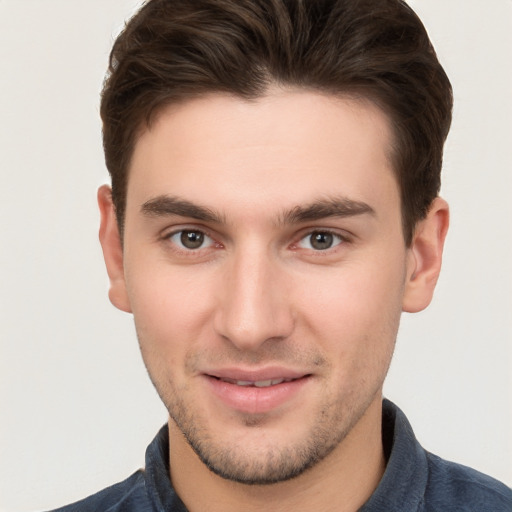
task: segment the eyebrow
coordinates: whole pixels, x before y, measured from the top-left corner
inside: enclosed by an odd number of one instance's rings
[[[350,217],[368,214],[375,216],[375,210],[368,204],[360,201],[356,201],[345,197],[335,197],[318,200],[303,206],[297,206],[280,214],[278,218],[278,224],[295,224],[332,217]],[[203,206],[198,205],[186,200],[171,196],[161,195],[146,201],[140,209],[145,216],[152,217],[178,216],[192,218],[200,221],[221,224],[226,222],[223,215]]]
[[[297,206],[290,210],[283,213],[280,220],[285,224],[291,224],[319,220],[331,217],[350,217],[368,214],[372,216],[376,215],[375,210],[368,204],[360,201],[356,201],[345,197],[333,197],[316,201],[308,205],[302,206]]]
[[[221,224],[224,220],[223,216],[216,213],[212,210],[206,207],[200,206],[186,200],[180,199],[172,196],[162,195],[149,200],[142,205],[141,210],[144,215],[151,217],[176,216],[187,217],[201,221]]]

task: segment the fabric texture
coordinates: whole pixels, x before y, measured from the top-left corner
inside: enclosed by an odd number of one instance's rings
[[[512,489],[492,478],[467,467],[444,460],[424,450],[418,442],[407,419],[401,410],[388,400],[383,401],[383,441],[387,463],[385,472],[378,487],[359,512],[512,512]],[[60,512],[187,512],[186,508],[173,489],[170,481],[168,463],[169,443],[167,426],[164,426],[146,450],[146,468],[138,471],[125,480],[83,500],[54,511]]]

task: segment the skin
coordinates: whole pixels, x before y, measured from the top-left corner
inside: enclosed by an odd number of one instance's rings
[[[440,269],[443,244],[448,224],[448,205],[436,198],[426,219],[418,224],[411,247],[406,247],[402,230],[399,192],[389,158],[392,136],[387,116],[371,103],[305,91],[272,89],[266,96],[251,102],[223,95],[212,95],[167,108],[138,140],[129,171],[124,241],[121,245],[108,186],[99,189],[101,219],[100,237],[111,282],[110,299],[117,308],[133,313],[142,354],[152,380],[169,412],[170,459],[172,483],[189,510],[298,510],[358,510],[377,486],[385,467],[380,435],[382,386],[390,362],[402,311],[419,311],[429,304]],[[244,386],[226,385],[228,398],[241,388],[243,402],[228,403],[217,395],[219,376],[263,380],[269,375],[293,374],[295,390],[276,402],[274,390],[251,395]]]

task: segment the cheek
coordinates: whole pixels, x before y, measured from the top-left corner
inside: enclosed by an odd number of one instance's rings
[[[171,348],[175,351],[180,350],[180,343],[185,347],[191,347],[200,338],[199,333],[204,329],[211,312],[211,295],[208,281],[196,271],[188,269],[174,268],[169,265],[154,263],[138,267],[137,273],[127,272],[128,292],[141,344],[149,343],[159,346],[159,350],[164,351]]]
[[[192,353],[197,351],[201,341],[208,338],[207,327],[209,315],[204,285],[200,290],[195,276],[188,276],[179,269],[175,269],[171,272],[169,268],[152,266],[152,270],[130,276],[128,290],[130,297],[141,354],[151,379],[165,404],[174,403],[176,390],[185,387],[186,363]]]
[[[330,275],[319,285],[317,281],[305,285],[310,291],[303,289],[300,294],[304,297],[301,306],[308,328],[316,332],[318,339],[323,340],[329,345],[328,350],[341,352],[343,357],[358,359],[357,355],[366,354],[369,358],[378,357],[386,357],[393,349],[400,317],[403,291],[403,266],[397,263],[393,264],[373,260],[346,265]]]

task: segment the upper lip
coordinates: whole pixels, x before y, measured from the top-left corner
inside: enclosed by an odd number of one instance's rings
[[[237,381],[247,381],[256,382],[281,379],[297,379],[309,375],[309,372],[299,371],[288,368],[273,366],[275,367],[270,367],[255,369],[246,369],[233,367],[229,368],[214,369],[203,372],[206,375],[222,379],[227,379]]]

